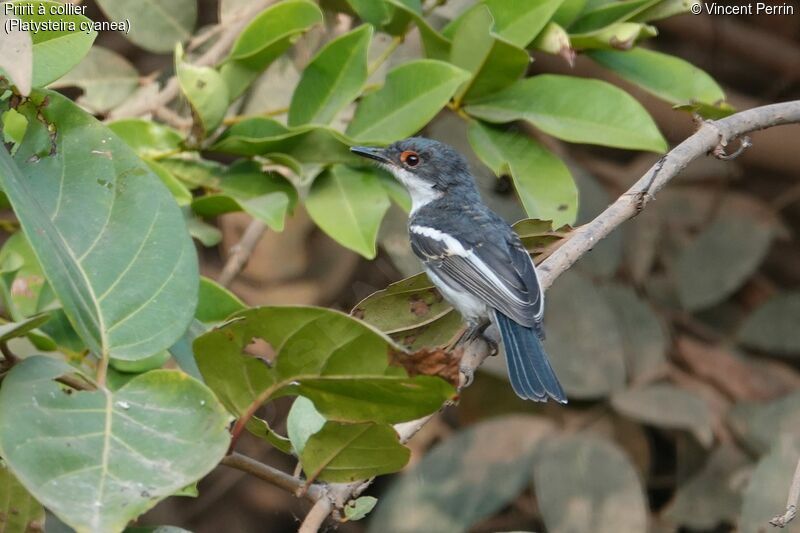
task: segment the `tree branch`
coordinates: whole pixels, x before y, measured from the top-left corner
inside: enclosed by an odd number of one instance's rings
[[[259,220],[253,219],[247,227],[240,240],[231,249],[230,254],[217,280],[220,285],[227,287],[236,277],[247,264],[253,251],[263,235],[266,229],[266,225]]]
[[[317,484],[306,486],[303,480],[237,452],[233,452],[222,459],[221,464],[237,469],[261,479],[298,496],[302,495],[310,501],[315,503],[324,498],[326,492],[324,486]]]
[[[244,28],[262,11],[276,0],[256,0],[234,20],[227,22],[225,30],[214,44],[193,63],[198,66],[216,66],[229,51]],[[140,99],[110,113],[108,117],[111,120],[145,115],[165,107],[180,94],[180,87],[176,76],[172,76],[160,91],[154,95],[143,93]]]

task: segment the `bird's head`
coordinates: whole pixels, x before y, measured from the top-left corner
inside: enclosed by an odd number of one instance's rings
[[[407,188],[415,205],[415,209],[453,189],[463,187],[474,190],[474,182],[465,159],[458,151],[446,144],[422,137],[415,137],[399,141],[385,148],[358,146],[350,148],[353,153],[377,161],[380,166],[387,170]]]

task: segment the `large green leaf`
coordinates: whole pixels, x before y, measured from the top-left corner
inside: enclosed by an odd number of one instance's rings
[[[385,0],[395,7],[395,14],[409,18],[418,28],[426,56],[432,59],[447,60],[450,52],[451,42],[430,25],[423,16],[420,10],[413,7],[407,1],[401,0]]]
[[[566,224],[573,224],[577,215],[578,205],[578,192],[577,187],[568,168],[560,159],[527,135],[521,132],[507,131],[486,125],[478,121],[472,121],[469,126],[468,133],[470,144],[480,159],[498,176],[510,174],[514,180],[515,188],[529,217],[547,220],[551,220],[554,227],[560,227]]]
[[[484,4],[489,8],[494,20],[494,32],[516,46],[524,48],[538,35],[564,0],[527,0],[523,2],[516,0],[484,0]]]
[[[228,95],[231,100],[236,98],[277,58],[287,50],[298,36],[323,20],[323,15],[316,3],[306,0],[287,0],[269,7],[251,21],[238,37],[231,50],[230,54],[221,67],[220,72],[228,87]]]
[[[390,71],[382,88],[366,96],[361,102],[352,121],[347,130],[348,135],[361,142],[366,142],[386,144],[415,133],[431,120],[447,103],[461,84],[470,76],[467,72],[453,65],[438,60],[418,60],[406,63]]]
[[[153,506],[159,501],[207,474],[225,454],[229,443],[228,416],[210,391],[202,384],[178,371],[158,370],[139,375],[115,392],[104,389],[85,391],[66,389],[53,380],[74,371],[66,363],[39,355],[24,360],[8,374],[0,391],[0,451],[12,471],[24,486],[61,519],[79,532],[120,532],[129,521]]]
[[[166,154],[178,151],[183,141],[183,136],[177,131],[165,125],[149,120],[133,118],[119,120],[109,123],[108,127],[141,157],[146,159],[161,158]]]
[[[385,0],[346,0],[348,4],[361,19],[373,25],[378,26],[387,21],[390,14]]]
[[[33,64],[32,87],[42,87],[56,80],[71,70],[88,53],[98,33],[92,29],[92,21],[83,15],[65,15],[51,14],[51,9],[62,7],[60,2],[35,0],[35,1],[14,2],[13,4],[31,6],[31,11],[18,12],[17,18],[30,26],[22,26],[30,33],[33,44]],[[35,24],[51,24],[53,29],[37,30]]]
[[[747,345],[758,349],[778,354],[795,356],[800,355],[800,330],[797,319],[800,315],[800,292],[788,292],[775,296],[753,312],[743,324],[738,336],[741,341]]]
[[[366,24],[331,41],[321,50],[304,70],[300,81],[294,93],[288,113],[288,125],[295,126],[309,123],[328,124],[342,108],[349,104],[359,95],[367,78],[367,57],[369,45],[372,35],[372,26]]]
[[[112,132],[65,98],[55,93],[46,93],[48,103],[39,107],[32,101],[21,108],[31,117],[29,130],[13,161],[0,148],[0,176],[5,190],[48,279],[77,332],[97,356],[132,360],[147,357],[165,349],[181,336],[192,317],[196,303],[198,280],[196,255],[180,211],[172,198],[145,164]],[[39,113],[59,134],[53,141],[46,127],[34,117]],[[37,94],[38,102],[46,95]]]
[[[233,313],[244,310],[246,306],[237,296],[224,287],[209,278],[201,277],[200,282],[198,305],[196,313],[197,320],[204,322],[221,322]]]
[[[174,48],[176,43],[187,41],[191,36],[197,20],[197,0],[170,0],[166,2],[158,0],[144,0],[133,2],[126,0],[98,0],[98,4],[109,19],[117,22],[128,21],[129,27],[125,33],[126,37],[134,43],[152,52],[163,53],[171,52]]]
[[[295,206],[297,194],[293,186],[282,176],[275,172],[263,172],[260,165],[251,160],[242,160],[230,166],[219,181],[219,193],[199,197],[192,204],[192,208],[197,214],[210,217],[233,211],[242,210],[262,221],[275,231],[282,231],[287,213]]]
[[[528,121],[544,132],[567,141],[615,147],[663,152],[667,145],[647,111],[630,95],[606,82],[559,75],[537,75],[517,82],[503,91],[478,101],[466,107],[466,111],[472,115],[490,122],[503,123],[521,119]]]
[[[33,497],[17,480],[4,464],[0,464],[0,529],[5,533],[31,533],[44,530],[45,510]]]
[[[196,118],[199,118],[203,132],[209,132],[219,125],[224,117],[229,105],[229,97],[227,84],[219,72],[211,67],[196,66],[184,61],[182,46],[178,45],[176,52],[176,72],[182,91],[188,99]]]
[[[472,73],[471,79],[458,90],[456,97],[457,102],[474,100],[493,93],[508,86],[521,77],[529,65],[530,59],[527,51],[492,34],[493,18],[486,6],[479,5],[477,9],[470,10],[453,36],[450,58],[451,63]]]
[[[516,415],[496,418],[477,424],[459,432],[437,445],[412,468],[396,480],[381,499],[368,524],[370,533],[388,532],[399,533],[426,531],[441,533],[453,533],[466,531],[480,520],[501,509],[516,498],[529,482],[533,454],[541,438],[554,431],[552,424],[542,417]]]
[[[713,441],[713,434],[712,429],[713,421],[710,407],[703,398],[694,393],[669,384],[656,384],[645,387],[629,389],[615,394],[612,398],[612,404],[617,411],[638,421],[659,427],[686,430],[690,431],[704,447],[710,447]]]
[[[605,3],[593,9],[591,8],[587,9],[569,28],[571,34],[596,31],[614,24],[623,22],[631,19],[655,5],[662,0],[625,0]]]
[[[299,394],[312,400],[315,406],[327,419],[349,422],[381,422],[394,423],[420,417],[437,410],[454,392],[451,386],[438,378],[427,376],[407,377],[403,369],[389,365],[389,354],[399,349],[389,339],[367,325],[349,316],[331,310],[307,307],[263,307],[244,311],[233,316],[227,324],[198,338],[194,344],[198,365],[207,383],[233,414],[241,415],[260,396],[266,395],[267,400],[289,394]],[[271,346],[271,366],[252,356],[243,353],[244,348],[254,339],[261,339]]]
[[[305,201],[305,206],[314,222],[336,241],[370,259],[375,257],[377,233],[382,219],[390,205],[390,201],[375,172],[370,169],[356,169],[341,165],[335,165],[318,177],[315,181]]]
[[[672,104],[701,103],[712,105],[718,104],[726,98],[718,84],[706,73],[683,59],[647,49],[637,47],[628,51],[597,50],[589,53],[591,58],[616,73],[623,78],[641,87],[660,98]]]
[[[647,531],[647,506],[641,482],[633,466],[623,452],[613,443],[591,435],[583,434],[544,441],[537,449],[533,469],[535,491],[548,533],[559,533],[590,531],[594,533],[640,532]]]
[[[128,62],[124,57],[104,47],[93,46],[84,59],[56,82],[51,84],[52,88],[75,86],[83,89],[83,94],[75,101],[94,113],[104,113],[122,104],[139,86],[139,75],[135,67]]]

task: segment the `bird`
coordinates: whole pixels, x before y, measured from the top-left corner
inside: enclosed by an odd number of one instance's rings
[[[449,145],[423,137],[413,137],[398,141],[386,147],[354,146],[349,149],[356,155],[368,158],[393,175],[408,190],[411,200],[408,229],[412,251],[420,259],[429,278],[445,299],[462,315],[467,327],[457,343],[463,343],[484,335],[485,329],[492,323],[499,329],[512,389],[522,399],[567,403],[567,398],[544,350],[543,341],[544,296],[534,263],[519,237],[509,224],[483,203],[465,157]]]

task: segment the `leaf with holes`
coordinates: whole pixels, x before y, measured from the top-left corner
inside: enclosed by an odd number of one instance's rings
[[[0,148],[0,176],[4,188],[46,276],[77,333],[97,356],[131,360],[145,358],[168,348],[183,334],[194,313],[199,282],[196,255],[180,211],[169,193],[141,160],[105,126],[57,93],[35,93],[35,99],[19,108],[31,117],[25,139],[12,161],[4,149]],[[43,123],[34,117],[39,113],[59,132],[54,141]],[[37,108],[46,95],[48,103]]]
[[[305,203],[306,208],[314,222],[336,241],[370,259],[375,257],[377,233],[382,219],[390,205],[390,201],[375,172],[370,169],[357,169],[337,164],[318,177],[314,182]]]
[[[199,337],[194,344],[197,363],[206,381],[232,413],[240,416],[260,396],[265,400],[288,395],[302,395],[313,401],[316,409],[328,419],[346,422],[381,422],[394,423],[415,419],[435,411],[455,392],[444,380],[430,376],[408,377],[403,369],[389,364],[389,354],[400,349],[390,339],[368,325],[349,316],[332,310],[309,307],[262,307],[247,310],[232,316],[226,324]],[[243,351],[254,340],[260,340],[260,355],[272,361],[270,367],[258,358]]]
[[[187,41],[191,36],[196,24],[198,12],[197,0],[171,0],[167,2],[156,0],[144,0],[133,2],[126,0],[98,0],[98,5],[111,21],[128,21],[130,30],[125,32],[125,36],[134,43],[151,52],[162,53],[171,52],[174,48],[175,44]]]
[[[139,375],[114,392],[104,389],[89,391],[66,389],[54,380],[75,370],[66,363],[42,356],[34,356],[21,361],[7,376],[0,391],[0,450],[10,469],[32,494],[66,523],[80,532],[120,532],[129,521],[182,488],[206,475],[224,456],[230,441],[227,429],[229,417],[208,388],[179,371],[157,370]]]
[[[183,48],[179,44],[176,50],[176,71],[180,86],[191,106],[195,117],[199,118],[203,132],[211,132],[223,119],[228,108],[228,88],[224,80],[217,70],[209,67],[196,66],[184,61]]]

